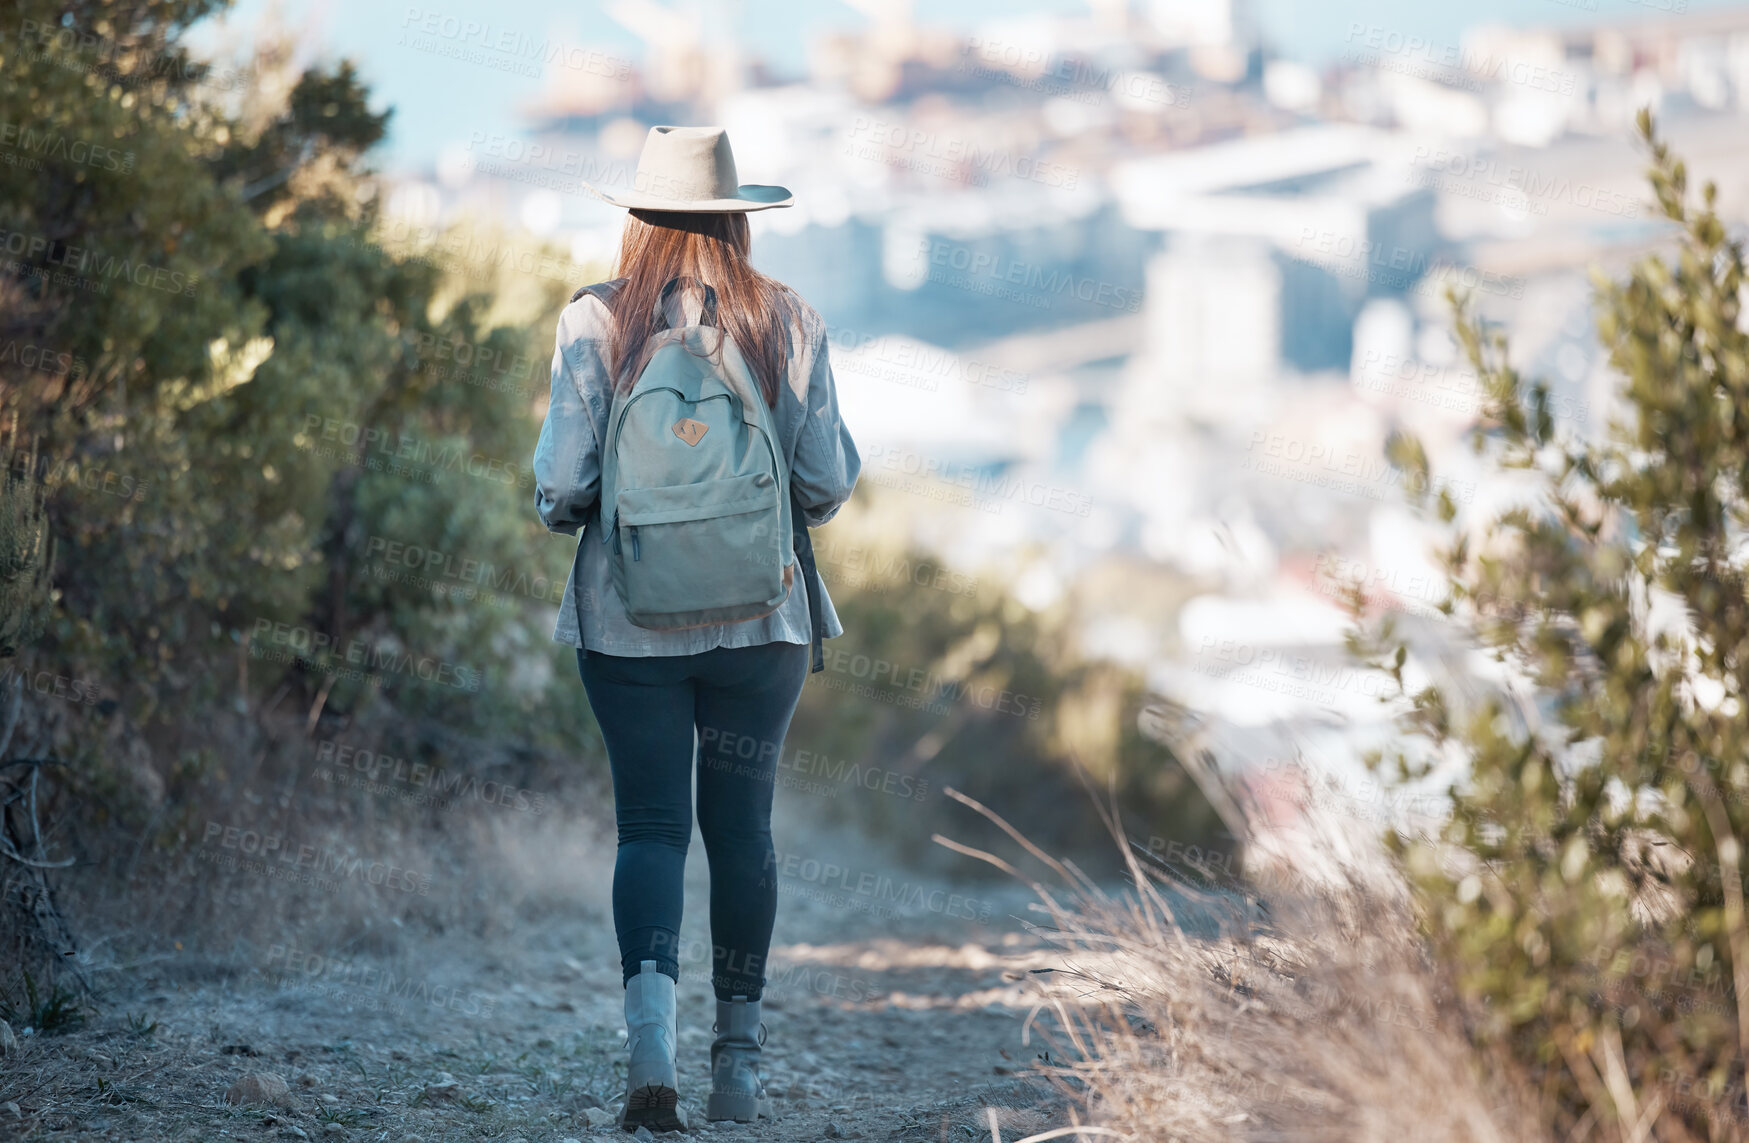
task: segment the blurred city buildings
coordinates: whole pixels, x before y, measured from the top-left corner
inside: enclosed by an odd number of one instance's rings
[[[1022,600],[1042,608],[1073,594],[1090,648],[1146,666],[1157,690],[1234,725],[1287,731],[1338,768],[1383,727],[1376,689],[1343,655],[1339,585],[1358,578],[1370,603],[1422,624],[1434,666],[1463,656],[1437,643],[1440,579],[1383,445],[1394,428],[1419,433],[1441,481],[1470,515],[1511,498],[1514,489],[1480,470],[1462,434],[1481,396],[1449,333],[1448,286],[1465,292],[1510,334],[1519,366],[1554,383],[1559,416],[1584,432],[1603,430],[1612,382],[1591,330],[1586,266],[1616,267],[1669,235],[1647,204],[1632,117],[1649,105],[1699,171],[1720,180],[1727,217],[1743,218],[1749,108],[1749,8],[1547,29],[1480,27],[1447,45],[1386,25],[1351,23],[1342,60],[1321,72],[1272,55],[1249,0],[1095,0],[1077,17],[1014,16],[960,36],[934,27],[908,3],[857,0],[865,26],[816,43],[805,79],[775,80],[748,51],[657,0],[616,0],[609,13],[649,46],[630,76],[605,68],[559,70],[526,110],[526,132],[457,142],[408,198],[447,217],[470,210],[514,218],[588,259],[611,255],[622,218],[586,194],[581,182],[627,185],[649,124],[714,121],[729,127],[744,179],[791,186],[797,206],[754,216],[758,263],[798,288],[828,319],[847,419],[865,450],[865,478],[907,497],[912,538],[958,563],[1011,568]]]

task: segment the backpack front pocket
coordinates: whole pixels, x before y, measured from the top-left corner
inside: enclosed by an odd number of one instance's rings
[[[643,626],[679,626],[749,617],[768,609],[785,594],[778,481],[769,473],[756,473],[677,486],[622,489],[617,498],[618,552],[613,561],[616,582],[631,620]]]

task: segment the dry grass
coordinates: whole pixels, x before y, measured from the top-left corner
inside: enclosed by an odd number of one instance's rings
[[[603,825],[594,809],[601,779],[572,759],[537,756],[515,765],[470,742],[440,753],[416,752],[407,742],[409,721],[387,706],[365,721],[307,732],[301,712],[210,719],[206,733],[217,746],[185,754],[187,771],[147,796],[136,791],[62,783],[40,817],[55,828],[52,854],[76,857],[76,867],[56,880],[60,903],[83,939],[79,962],[99,978],[208,957],[218,965],[253,964],[268,948],[293,943],[335,954],[395,956],[410,932],[467,933],[486,939],[513,931],[525,913],[582,898],[599,905],[604,890],[576,873],[598,861]],[[373,774],[321,761],[325,740],[392,761]],[[435,758],[432,780],[408,776],[413,766]],[[41,754],[61,753],[47,726]],[[2,982],[16,991],[15,973]]]
[[[1040,992],[1034,1029],[1051,1047],[1046,1073],[1075,1096],[1088,1121],[1136,1140],[1251,1140],[1509,1143],[1543,1138],[1531,1103],[1473,1048],[1423,951],[1406,885],[1380,847],[1362,844],[1330,818],[1305,818],[1292,835],[1253,828],[1247,848],[1247,888],[1200,885],[1160,864],[1128,855],[1132,889],[1113,897],[1076,869],[1041,852],[985,807],[949,791],[1002,828],[1055,877],[1055,887],[1033,882],[1044,918],[1035,929],[1061,951],[1063,969],[1034,975]],[[942,843],[1028,878],[1001,858],[937,838]]]

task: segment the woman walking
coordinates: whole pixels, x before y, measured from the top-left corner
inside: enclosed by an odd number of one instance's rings
[[[769,1111],[760,1072],[762,988],[777,898],[770,824],[776,763],[811,660],[820,669],[819,639],[843,632],[813,565],[806,528],[827,523],[851,494],[861,462],[839,413],[823,320],[797,294],[750,266],[747,212],[792,205],[784,187],[739,185],[729,142],[722,129],[657,126],[647,136],[631,192],[595,194],[629,211],[614,280],[580,289],[560,316],[549,405],[534,458],[537,512],[550,531],[582,535],[553,638],[576,646],[579,671],[609,754],[619,838],[611,899],[624,979],[629,1053],[624,1129],[678,1130],[675,1024],[684,866],[692,828],[693,757],[697,748],[697,818],[709,862],[712,981],[717,1003],[707,1118],[750,1122]]]

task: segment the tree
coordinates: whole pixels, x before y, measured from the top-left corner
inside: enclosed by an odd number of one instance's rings
[[[368,656],[484,666],[512,646],[558,662],[557,649],[528,638],[554,605],[517,588],[538,575],[563,582],[565,552],[528,527],[534,391],[544,394],[552,315],[575,282],[550,281],[505,325],[489,249],[461,267],[394,247],[383,237],[369,152],[387,127],[347,62],[256,82],[289,58],[272,43],[259,45],[240,94],[184,51],[183,32],[220,5],[200,0],[26,0],[0,37],[0,425],[6,432],[5,500],[0,525],[0,641],[19,655],[16,671],[90,683],[101,702],[23,694],[17,734],[0,744],[0,765],[26,757],[57,762],[28,771],[42,819],[67,827],[84,864],[105,862],[129,828],[175,852],[179,825],[248,786],[276,742],[262,718],[284,699],[312,730],[324,712],[370,710],[415,739],[455,728],[503,728],[507,753],[560,733],[574,756],[579,720],[575,695],[492,676],[497,693],[437,689],[414,670],[382,670],[361,684],[320,653],[277,664],[248,655],[260,623],[356,642]],[[517,573],[501,607],[468,599],[430,573],[391,579],[371,565],[373,539],[392,539],[452,553],[467,534],[465,555]],[[23,991],[9,959],[0,1002]],[[414,472],[374,463],[385,451]]]
[[[1442,557],[1451,592],[1444,609],[1508,670],[1509,684],[1474,702],[1446,682],[1418,683],[1412,648],[1389,622],[1357,630],[1354,648],[1395,678],[1412,740],[1374,761],[1412,778],[1452,751],[1468,761],[1467,774],[1452,790],[1452,815],[1435,838],[1396,838],[1424,895],[1428,928],[1449,959],[1478,1035],[1508,1045],[1545,1094],[1557,1130],[1590,1121],[1629,1138],[1655,1121],[1726,1139],[1744,1134],[1744,1049],[1749,1046],[1749,937],[1745,930],[1741,839],[1749,836],[1749,611],[1743,543],[1749,521],[1749,338],[1744,319],[1744,251],[1716,214],[1717,189],[1709,180],[1694,202],[1684,164],[1659,140],[1647,111],[1638,126],[1652,159],[1648,177],[1658,205],[1677,231],[1675,257],[1645,256],[1622,282],[1595,273],[1598,336],[1623,379],[1623,412],[1603,440],[1586,439],[1555,420],[1546,384],[1525,381],[1509,362],[1506,339],[1454,296],[1459,340],[1488,393],[1474,446],[1530,481],[1531,495],[1465,533],[1448,494],[1422,494],[1420,504],[1452,528]],[[1400,436],[1390,449],[1417,489],[1435,489],[1420,443]]]

